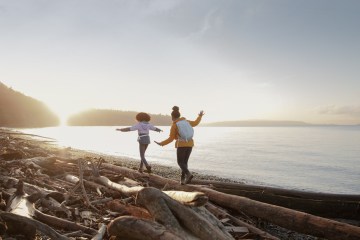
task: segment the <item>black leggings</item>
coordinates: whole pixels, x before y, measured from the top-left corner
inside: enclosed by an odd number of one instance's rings
[[[192,151],[192,147],[178,147],[177,150],[177,162],[182,171],[181,176],[183,178],[186,176],[184,175],[189,175],[190,173],[188,169],[188,162],[190,155]]]

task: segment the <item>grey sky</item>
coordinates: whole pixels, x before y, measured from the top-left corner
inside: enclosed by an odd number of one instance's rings
[[[44,101],[61,114],[66,114],[89,107],[111,108],[169,114],[173,105],[179,105],[181,111],[186,117],[193,118],[200,109],[206,110],[206,121],[254,119],[293,120],[328,123],[360,123],[360,58],[360,1],[304,0],[293,1],[251,0],[218,1],[204,0],[121,1],[69,0],[54,1],[42,0],[0,0],[0,81],[27,94]]]

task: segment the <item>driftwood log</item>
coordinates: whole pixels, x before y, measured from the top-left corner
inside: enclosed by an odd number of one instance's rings
[[[1,217],[7,224],[10,230],[16,232],[20,232],[27,236],[31,239],[35,237],[36,231],[37,230],[55,239],[66,240],[70,238],[63,236],[47,225],[34,219],[36,211],[33,203],[41,197],[41,193],[37,194],[36,193],[30,196],[25,193],[23,187],[23,183],[24,182],[20,181],[17,189],[10,199],[6,207],[6,212],[0,212]]]
[[[222,193],[205,187],[192,185],[181,185],[177,182],[172,180],[166,179],[156,175],[148,175],[147,177],[148,181],[156,186],[161,187],[167,186],[167,188],[172,188],[176,190],[195,191],[199,191],[205,193],[209,198],[209,200],[221,206],[232,209],[240,213],[243,212],[249,215],[261,218],[285,228],[310,235],[331,239],[360,239],[360,228],[352,225],[328,219],[323,218],[302,212],[278,206],[268,204],[260,202],[243,197]],[[113,169],[125,176],[142,177],[142,174],[141,174],[129,169],[104,163],[101,167]]]
[[[246,184],[232,183],[226,183],[214,181],[199,180],[195,180],[191,182],[194,184],[207,186],[212,189],[224,193],[246,197],[254,200],[297,210],[328,218],[339,218],[360,220],[360,209],[359,205],[360,199],[360,195],[350,194],[338,194],[326,193],[308,192],[296,190],[280,189],[281,188],[259,186]]]

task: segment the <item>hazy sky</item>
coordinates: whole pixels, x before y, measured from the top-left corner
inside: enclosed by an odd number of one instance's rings
[[[332,123],[351,124],[360,122],[360,0],[296,0],[292,1],[274,0],[85,0],[0,0],[0,81],[17,90],[47,103],[54,111],[63,116],[76,111],[94,107],[99,108],[141,111],[155,113],[170,114],[173,105],[179,105],[182,115],[192,120],[201,109],[205,111],[204,121],[263,119],[276,120],[299,120],[314,123]]]

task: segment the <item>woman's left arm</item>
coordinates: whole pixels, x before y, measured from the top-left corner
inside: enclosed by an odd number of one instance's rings
[[[194,121],[189,121],[190,125],[193,127],[197,126],[201,121],[202,117],[204,114],[203,110],[202,112],[201,110],[200,113],[198,115],[197,119]]]

